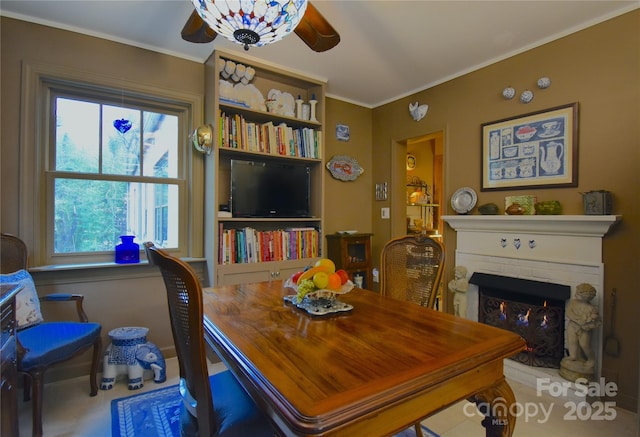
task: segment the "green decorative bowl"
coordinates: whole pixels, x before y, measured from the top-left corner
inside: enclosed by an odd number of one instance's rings
[[[560,202],[556,200],[552,200],[550,201],[546,201],[535,203],[534,207],[535,207],[536,214],[541,215],[559,215],[562,211]]]
[[[494,203],[488,203],[478,207],[478,211],[482,214],[485,215],[497,215],[499,210],[498,211],[498,206]]]

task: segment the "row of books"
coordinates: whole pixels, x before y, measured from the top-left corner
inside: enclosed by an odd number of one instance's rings
[[[253,263],[294,259],[314,258],[319,256],[319,231],[313,227],[293,228],[283,230],[259,231],[250,227],[225,229],[220,223],[219,234],[219,264]]]
[[[321,158],[322,131],[306,127],[300,128],[292,128],[283,122],[277,125],[270,121],[262,124],[248,121],[240,114],[229,115],[220,111],[219,122],[219,130],[218,146],[224,148],[228,148],[279,155],[319,159]]]

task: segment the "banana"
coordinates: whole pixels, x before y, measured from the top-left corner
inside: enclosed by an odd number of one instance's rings
[[[307,270],[298,278],[297,282],[298,286],[303,280],[307,279],[311,279],[315,274],[319,272],[323,272],[330,273],[330,269],[328,266],[324,265],[319,265],[321,266],[316,266],[311,268]]]

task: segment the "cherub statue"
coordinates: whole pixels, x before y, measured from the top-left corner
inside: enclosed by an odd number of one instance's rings
[[[576,287],[575,297],[570,300],[567,306],[566,315],[568,319],[567,330],[567,348],[570,356],[564,358],[561,363],[561,375],[566,378],[571,380],[575,380],[574,376],[581,377],[593,376],[595,356],[591,343],[592,335],[592,330],[601,325],[601,319],[597,306],[590,303],[596,294],[595,288],[591,284],[583,283]],[[571,377],[567,378],[567,372]]]
[[[454,299],[453,303],[455,316],[466,317],[467,298],[466,294],[469,284],[466,278],[467,274],[467,268],[463,266],[456,266],[454,270],[454,279],[451,280],[448,285],[449,290],[454,293]]]

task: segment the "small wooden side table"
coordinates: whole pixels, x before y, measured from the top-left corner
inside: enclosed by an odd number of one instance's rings
[[[327,235],[328,256],[336,265],[336,269],[343,269],[348,273],[351,280],[358,286],[365,289],[372,287],[371,238],[373,234],[369,233],[359,233],[357,234],[335,234]]]

